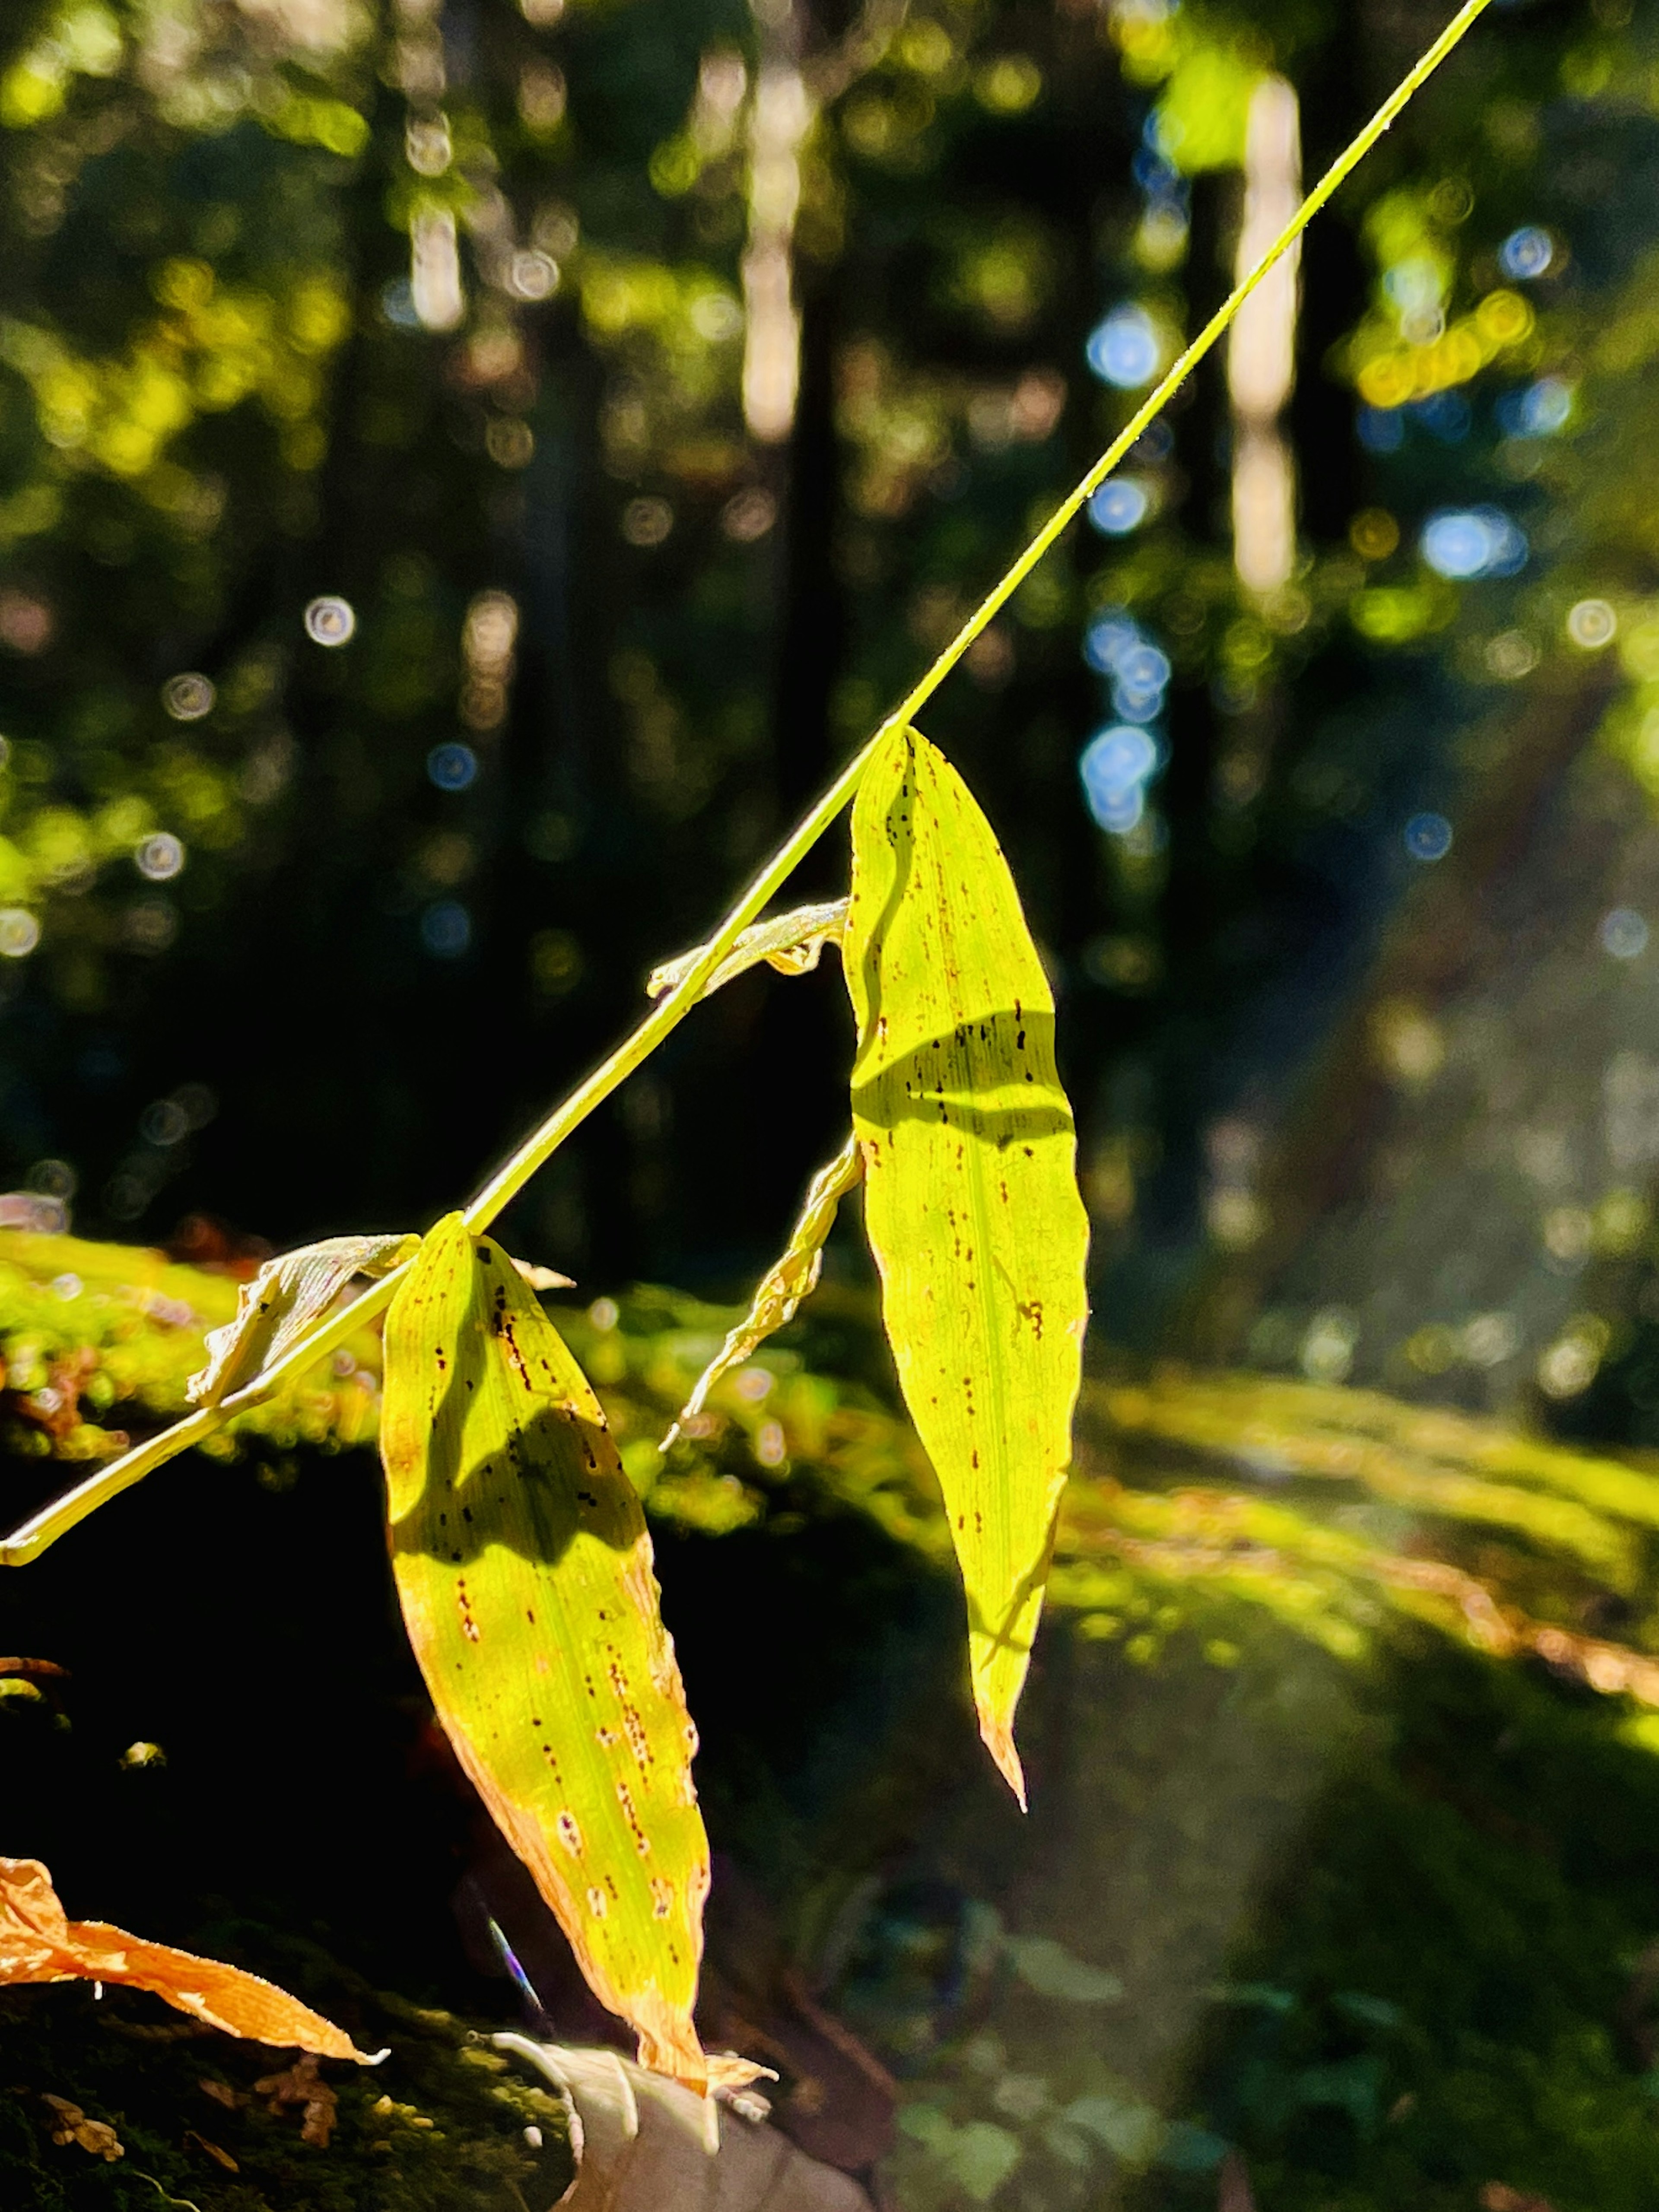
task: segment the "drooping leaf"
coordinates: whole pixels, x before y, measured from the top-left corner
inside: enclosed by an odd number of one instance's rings
[[[631,2066],[612,2051],[567,2049],[508,2032],[491,2039],[534,2066],[558,2094],[570,2116],[570,2139],[577,2162],[577,2177],[561,2202],[562,2212],[676,2212],[695,2205],[702,2212],[872,2212],[870,2198],[850,2177],[805,2154],[769,2122],[763,2100],[742,2096],[699,2101],[680,2087]]]
[[[841,1199],[862,1179],[863,1164],[856,1137],[850,1137],[840,1153],[813,1178],[784,1255],[763,1279],[744,1318],[728,1334],[718,1355],[702,1375],[660,1448],[665,1452],[676,1440],[684,1425],[700,1413],[714,1384],[731,1368],[748,1358],[764,1340],[791,1320],[803,1298],[815,1288],[821,1273],[823,1245],[834,1224]]]
[[[272,1984],[234,1966],[132,1936],[107,1923],[68,1921],[46,1868],[36,1861],[0,1858],[0,1985],[78,1980],[124,1984],[149,1990],[182,2011],[232,2035],[280,2048],[295,2047],[317,2055],[371,2063],[343,2032]]]
[[[763,960],[780,972],[799,975],[816,969],[825,944],[841,944],[847,912],[846,900],[805,907],[762,921],[744,931],[704,986],[704,998]],[[647,981],[647,994],[654,1000],[674,988],[702,957],[706,948],[699,946],[656,968]]]
[[[413,1252],[418,1241],[412,1234],[349,1236],[326,1240],[282,1255],[265,1264],[240,1292],[234,1319],[205,1336],[208,1364],[191,1376],[185,1389],[192,1404],[215,1405],[275,1363],[311,1324],[323,1316],[355,1275],[376,1276],[387,1273]]]
[[[703,2088],[708,2069],[691,2021],[708,1876],[708,1846],[690,1772],[696,1741],[672,1644],[660,1620],[649,1535],[596,1398],[555,1328],[498,1245],[471,1237],[456,1214],[430,1231],[387,1315],[381,1448],[387,1476],[390,1549],[404,1620],[439,1717],[470,1778],[561,1923],[594,1992],[637,2030],[642,2063]]]
[[[939,1479],[968,1598],[971,1676],[982,1737],[1023,1805],[1024,1784],[1011,1729],[1041,1606],[1054,1514],[1067,1469],[1085,1327],[1087,1219],[1076,1182],[1074,1122],[1055,1067],[1053,1000],[1003,854],[984,816],[948,762],[917,732],[896,730],[872,757],[854,805],[852,892],[842,954],[860,1036],[852,1083],[854,1127],[866,1164],[866,1224],[881,1276],[884,1316],[908,1411]]]

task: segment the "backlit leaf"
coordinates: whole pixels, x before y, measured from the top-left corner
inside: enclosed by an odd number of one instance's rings
[[[387,1316],[381,1446],[386,1473],[392,1559],[406,1626],[439,1717],[470,1778],[561,1923],[595,1993],[637,2030],[642,2063],[703,2088],[708,2068],[692,2024],[709,1857],[690,1767],[696,1741],[672,1644],[660,1620],[651,1547],[640,1505],[586,1379],[505,1253],[452,1215],[430,1231]]]
[[[382,1276],[414,1252],[417,1239],[406,1234],[347,1236],[303,1247],[271,1260],[241,1289],[234,1319],[205,1335],[208,1364],[190,1377],[186,1389],[192,1404],[215,1405],[276,1362],[311,1324],[321,1317],[355,1276]]]
[[[847,2175],[806,2155],[767,2120],[765,2102],[744,2097],[696,2100],[678,2085],[647,2074],[610,2051],[562,2048],[508,2032],[491,2039],[498,2049],[513,2052],[538,2070],[559,2096],[570,2117],[569,2136],[578,2170],[560,2212],[872,2212],[869,2197]]]
[[[1054,1060],[1053,1000],[1006,865],[986,817],[950,764],[919,732],[898,730],[873,755],[854,805],[852,893],[842,954],[860,1035],[852,1086],[854,1128],[866,1164],[866,1224],[882,1279],[884,1317],[909,1413],[939,1479],[967,1592],[972,1679],[981,1735],[1023,1805],[1024,1784],[1011,1729],[1041,1606],[1055,1509],[1068,1465],[1085,1325],[1087,1220],[1076,1182],[1074,1125]]]
[[[841,942],[847,911],[846,900],[805,907],[762,921],[742,932],[703,988],[704,998],[763,960],[781,973],[797,975],[815,969],[825,944]],[[707,947],[699,946],[658,967],[647,981],[647,994],[653,999],[659,998],[676,987],[702,957]]]
[[[700,1413],[714,1384],[732,1367],[746,1359],[765,1339],[791,1321],[802,1299],[816,1286],[821,1273],[823,1245],[834,1224],[841,1199],[862,1179],[863,1164],[856,1137],[850,1137],[840,1153],[813,1178],[784,1255],[763,1279],[743,1321],[729,1333],[720,1352],[702,1375],[660,1448],[666,1452],[685,1423]]]
[[[132,1936],[107,1923],[71,1922],[66,1918],[46,1869],[37,1861],[0,1858],[0,1986],[76,1980],[126,1984],[151,1991],[184,2012],[232,2035],[280,2048],[295,2047],[317,2055],[371,2063],[343,2032],[275,1985],[239,1968]]]

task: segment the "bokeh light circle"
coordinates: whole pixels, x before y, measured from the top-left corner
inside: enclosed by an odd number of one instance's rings
[[[420,927],[421,939],[427,951],[440,958],[456,958],[465,953],[471,945],[472,931],[471,918],[466,908],[457,901],[445,900],[429,906],[422,915]]]
[[[1122,537],[1133,532],[1146,517],[1151,503],[1146,487],[1133,477],[1110,479],[1092,495],[1087,505],[1088,520],[1095,529],[1106,537]]]
[[[1583,650],[1594,652],[1607,646],[1616,635],[1618,625],[1616,612],[1608,602],[1600,599],[1587,599],[1574,605],[1566,619],[1566,631],[1571,641]]]
[[[1158,746],[1146,729],[1132,722],[1106,727],[1097,733],[1079,758],[1079,771],[1089,813],[1100,828],[1123,836],[1138,826],[1145,809],[1145,784],[1159,763]]]
[[[1539,226],[1530,225],[1517,228],[1504,240],[1499,249],[1498,259],[1504,274],[1512,279],[1525,281],[1546,274],[1554,258],[1554,244],[1548,232]]]
[[[1453,829],[1445,817],[1436,812],[1425,811],[1412,817],[1403,834],[1407,850],[1415,860],[1425,863],[1438,861],[1449,853],[1453,842]]]
[[[1622,960],[1631,960],[1638,957],[1646,949],[1650,936],[1649,924],[1643,915],[1632,908],[1621,907],[1611,910],[1603,919],[1598,933],[1603,947],[1612,957]]]
[[[173,677],[163,687],[161,696],[165,711],[174,720],[189,721],[201,719],[211,712],[216,702],[216,690],[210,679],[198,672],[186,672]]]
[[[337,648],[348,643],[356,632],[357,617],[349,602],[337,596],[322,596],[313,599],[305,609],[303,620],[306,632],[314,643],[328,648]]]
[[[15,959],[25,957],[35,950],[40,939],[40,927],[37,918],[26,909],[16,908],[0,908],[0,957]]]
[[[1100,380],[1121,390],[1138,389],[1151,382],[1158,372],[1162,351],[1157,331],[1145,309],[1134,305],[1124,305],[1114,309],[1097,325],[1086,343],[1085,352],[1090,368]]]
[[[1515,575],[1525,565],[1529,552],[1528,541],[1507,514],[1495,506],[1470,509],[1442,509],[1429,517],[1419,537],[1419,550],[1426,564],[1439,574],[1455,582]]]
[[[478,770],[477,757],[472,748],[457,740],[434,746],[427,757],[427,772],[430,781],[437,788],[448,792],[459,792],[468,788],[476,780]]]
[[[140,873],[150,881],[166,881],[176,877],[185,866],[185,849],[180,840],[172,833],[158,832],[143,840],[137,848],[135,863]]]

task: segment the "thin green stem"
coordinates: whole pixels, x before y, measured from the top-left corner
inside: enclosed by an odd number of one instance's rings
[[[465,1220],[475,1234],[485,1229],[580,1123],[623,1083],[696,1004],[715,969],[850,798],[878,737],[854,758],[745,890],[680,983],[656,1005],[623,1045],[526,1139],[465,1209]],[[25,1565],[101,1506],[179,1453],[205,1440],[234,1417],[268,1400],[289,1376],[324,1358],[387,1306],[407,1264],[365,1286],[357,1297],[295,1341],[287,1352],[241,1390],[170,1425],[52,1501],[0,1542],[0,1565]]]
[[[1248,299],[1492,2],[1468,0],[1310,194],[1279,236],[1177,359],[1133,418],[1070,494],[867,744],[853,758],[732,908],[694,965],[619,1048],[526,1139],[466,1207],[464,1220],[475,1234],[486,1229],[574,1130],[642,1063],[696,1004],[714,969],[853,796],[869,758],[889,731],[910,722],[1173,395],[1225,332]],[[378,1279],[294,1344],[283,1358],[240,1391],[174,1424],[46,1505],[0,1544],[0,1566],[25,1565],[105,1503],[185,1449],[203,1441],[234,1416],[267,1400],[289,1376],[325,1357],[390,1303],[403,1268]]]
[[[1057,509],[890,718],[890,722],[909,722],[1061,536],[1070,523],[1231,325],[1241,308],[1425,82],[1485,11],[1492,0],[1468,0],[1308,196],[1273,244],[1243,279],[1168,371],[1125,428]]]

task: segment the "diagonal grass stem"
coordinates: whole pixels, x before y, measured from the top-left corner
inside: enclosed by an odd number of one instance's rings
[[[469,1204],[464,1218],[472,1232],[483,1231],[568,1138],[659,1046],[696,1005],[714,970],[853,797],[869,757],[887,732],[915,716],[1189,376],[1225,334],[1243,305],[1492,2],[1468,0],[1309,194],[1283,231],[1178,357],[1125,427],[1048,520],[866,745],[853,758],[744,891],[692,967],[617,1050],[526,1137]],[[50,1503],[0,1542],[0,1565],[26,1565],[100,1506],[179,1453],[203,1441],[238,1413],[264,1401],[289,1377],[326,1356],[388,1304],[404,1269],[379,1279],[295,1343],[283,1358],[240,1391],[173,1424]]]

